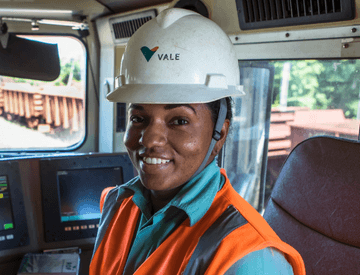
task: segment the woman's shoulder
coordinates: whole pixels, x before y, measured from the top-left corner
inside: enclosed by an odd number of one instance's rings
[[[233,206],[246,221],[250,226],[254,227],[259,234],[263,235],[264,238],[271,237],[278,238],[278,237],[258,211],[236,192],[236,191],[232,186],[228,178],[227,178],[225,170],[221,168],[221,172],[225,179],[225,183],[223,187],[218,194],[218,199],[222,201],[222,203],[228,204]]]
[[[257,210],[253,207],[234,190],[225,174],[226,181],[221,191],[219,191],[217,199],[222,203],[219,204],[228,204],[228,209],[234,209],[231,211],[238,214],[232,214],[232,217],[237,216],[237,220],[242,222],[237,226],[233,227],[234,229],[222,239],[222,248],[225,251],[232,251],[234,256],[233,260],[245,258],[250,253],[263,250],[263,252],[267,252],[267,248],[271,247],[280,253],[286,255],[286,259],[289,260],[293,267],[295,266],[297,271],[301,269],[301,258],[298,252],[293,248],[281,240]],[[254,253],[253,256],[258,254]]]
[[[233,264],[227,271],[224,275],[234,275],[232,274],[241,275],[249,275],[262,274],[275,275],[277,274],[290,275],[294,274],[292,267],[285,257],[283,253],[277,249],[270,247],[268,247],[263,249],[251,252]]]

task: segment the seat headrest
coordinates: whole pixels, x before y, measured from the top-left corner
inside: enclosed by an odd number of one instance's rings
[[[360,143],[343,139],[330,137],[315,137],[306,140],[295,147],[288,157],[280,173],[271,196],[274,201],[297,220],[307,226],[333,239],[349,245],[360,247],[360,236],[359,232],[360,224]]]

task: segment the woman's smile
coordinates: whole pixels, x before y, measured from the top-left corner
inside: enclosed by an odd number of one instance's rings
[[[160,158],[154,157],[143,157],[139,159],[139,165],[140,169],[146,173],[152,174],[157,173],[162,173],[164,169],[168,169],[171,164],[169,159]]]
[[[159,158],[143,157],[142,161],[147,164],[155,165],[158,164],[164,164],[170,162],[170,160],[163,159]]]

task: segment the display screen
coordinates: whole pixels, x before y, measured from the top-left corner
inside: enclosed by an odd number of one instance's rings
[[[14,229],[13,215],[11,203],[10,198],[10,194],[8,182],[6,176],[0,176],[0,231],[12,229]]]
[[[60,199],[61,222],[77,221],[82,220],[91,220],[100,218],[100,208],[99,206],[101,193],[105,187],[118,185],[123,183],[122,169],[119,167],[115,167],[111,168],[98,168],[92,169],[70,170],[58,171],[57,174]]]

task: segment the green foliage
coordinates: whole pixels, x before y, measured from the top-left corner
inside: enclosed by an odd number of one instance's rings
[[[271,62],[275,69],[272,106],[278,106],[280,102],[280,93],[282,82],[283,67],[285,62],[290,62],[291,66],[288,93],[288,106],[303,106],[312,109],[343,109],[344,113],[347,118],[356,118],[359,99],[360,85],[360,60],[294,60],[290,61],[281,61]]]
[[[27,81],[25,79],[12,77],[12,79],[13,79],[15,83],[26,83]]]
[[[73,76],[72,80],[75,81],[80,81],[81,79],[81,73],[79,61],[74,61],[73,59],[68,62],[64,64],[61,64],[61,70],[59,78],[62,83],[62,85],[67,85],[71,72],[73,72]]]

